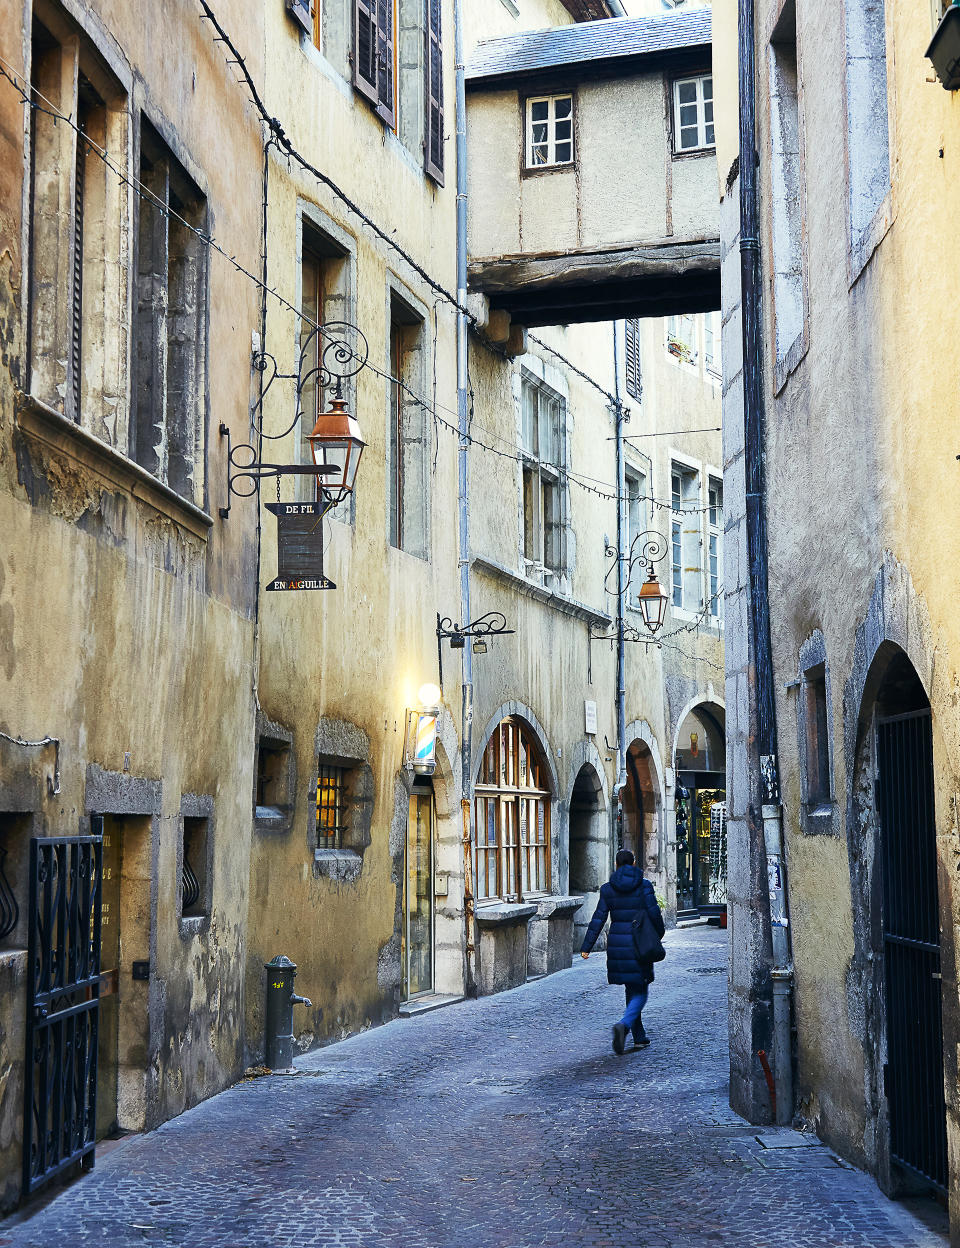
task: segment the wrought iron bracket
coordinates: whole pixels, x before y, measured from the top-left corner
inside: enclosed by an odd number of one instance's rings
[[[348,322],[328,322],[321,326],[315,326],[298,348],[296,372],[280,372],[276,358],[265,350],[258,350],[253,354],[252,367],[262,375],[259,395],[251,410],[251,422],[258,439],[276,441],[288,437],[302,420],[304,391],[309,386],[332,390],[333,397],[342,399],[344,383],[355,377],[366,367],[369,356],[369,344],[358,327]],[[228,519],[231,507],[231,496],[247,498],[257,494],[261,480],[294,476],[317,476],[336,472],[335,467],[300,464],[278,464],[257,460],[257,449],[250,443],[233,444],[229,427],[222,422],[219,427],[220,437],[227,437],[227,506],[218,508],[220,519]],[[275,381],[295,382],[294,416],[289,425],[278,433],[266,434],[262,421],[264,402]],[[326,511],[343,499],[326,493],[324,499]]]
[[[442,641],[448,639],[452,649],[463,649],[468,639],[481,639],[492,636],[513,635],[515,631],[506,627],[507,621],[503,612],[491,611],[464,625],[455,624],[451,618],[437,615],[438,668],[441,688],[443,684],[442,653]]]
[[[233,445],[230,429],[224,422],[219,425],[220,437],[227,437],[228,455],[228,491],[227,506],[219,508],[219,515],[223,520],[229,517],[231,495],[243,498],[251,497],[258,492],[260,480],[278,478],[286,476],[316,476],[335,473],[336,467],[329,465],[298,464],[292,465],[276,464],[257,460],[254,445],[247,443]],[[245,459],[249,452],[249,461],[240,463],[236,457],[241,454]],[[239,487],[238,482],[243,482],[243,488]]]

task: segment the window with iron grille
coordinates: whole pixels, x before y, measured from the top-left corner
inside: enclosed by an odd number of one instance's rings
[[[321,849],[338,849],[342,848],[345,829],[345,768],[320,762],[319,766],[316,796],[317,847]]]
[[[353,79],[355,88],[370,101],[383,121],[392,128],[395,123],[395,0],[354,0]]]
[[[574,159],[574,133],[573,96],[569,94],[528,98],[526,102],[526,168],[531,169],[572,164]]]
[[[487,743],[475,789],[475,838],[474,842],[475,894],[478,900],[518,900],[531,894],[549,892],[551,885],[550,819],[550,789],[545,763],[539,746],[529,728],[518,719],[511,718],[501,722]]]
[[[713,104],[713,84],[711,75],[699,75],[694,77],[676,80],[674,84],[674,152],[702,150],[715,147]]]
[[[183,918],[204,916],[209,913],[208,872],[208,847],[209,821],[206,817],[194,816],[182,816],[181,897],[181,914]]]
[[[642,396],[642,385],[640,355],[640,323],[638,318],[630,318],[625,323],[625,381],[627,393],[639,401]]]

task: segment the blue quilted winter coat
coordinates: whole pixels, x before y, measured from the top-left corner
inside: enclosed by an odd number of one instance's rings
[[[641,907],[646,907],[647,913],[659,935],[663,936],[665,928],[652,883],[644,878],[642,870],[635,865],[625,865],[616,869],[609,881],[601,887],[599,900],[582,945],[582,952],[589,952],[598,938],[609,914],[611,922],[607,943],[607,979],[612,984],[645,986],[654,980],[653,964],[639,962],[635,953],[632,934],[632,922]]]

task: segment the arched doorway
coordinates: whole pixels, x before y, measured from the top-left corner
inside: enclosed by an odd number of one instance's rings
[[[632,851],[638,864],[652,880],[661,871],[659,825],[660,796],[654,763],[649,746],[643,740],[635,739],[628,748],[626,759],[627,783],[620,796],[623,816],[622,831],[622,847]]]
[[[881,876],[882,936],[886,1015],[886,1068],[884,1086],[889,1112],[889,1159],[904,1169],[907,1180],[920,1176],[945,1193],[947,1181],[946,1122],[944,1091],[939,895],[938,888],[931,709],[920,679],[906,655],[898,649],[889,660],[876,695],[874,722],[875,739],[877,856]]]
[[[550,778],[544,752],[530,725],[517,715],[504,718],[490,735],[483,754],[475,787],[474,879],[476,900],[522,900],[530,895],[547,894],[551,888]]]
[[[570,799],[569,814],[569,886],[572,894],[594,894],[607,877],[607,845],[603,820],[603,793],[601,779],[592,764],[585,762],[577,774]]]
[[[724,913],[726,908],[726,762],[725,709],[717,703],[704,701],[691,706],[681,718],[675,741],[674,762],[677,778],[676,801],[676,867],[678,915]]]

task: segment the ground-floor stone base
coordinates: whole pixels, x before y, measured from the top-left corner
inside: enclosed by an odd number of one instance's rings
[[[623,989],[607,985],[603,955],[517,989],[385,1025],[298,1059],[299,1075],[250,1079],[147,1135],[133,1138],[99,1159],[95,1170],[29,1219],[0,1224],[0,1244],[8,1248],[173,1245],[183,1248],[291,1248],[304,1246],[464,1248],[612,1248],[640,1244],[683,1248],[944,1248],[939,1229],[883,1196],[871,1178],[849,1167],[818,1141],[790,1130],[751,1128],[727,1107],[726,932],[702,927],[667,933],[667,952],[643,1016],[652,1047],[615,1056],[610,1049],[611,1025],[622,1011]]]

